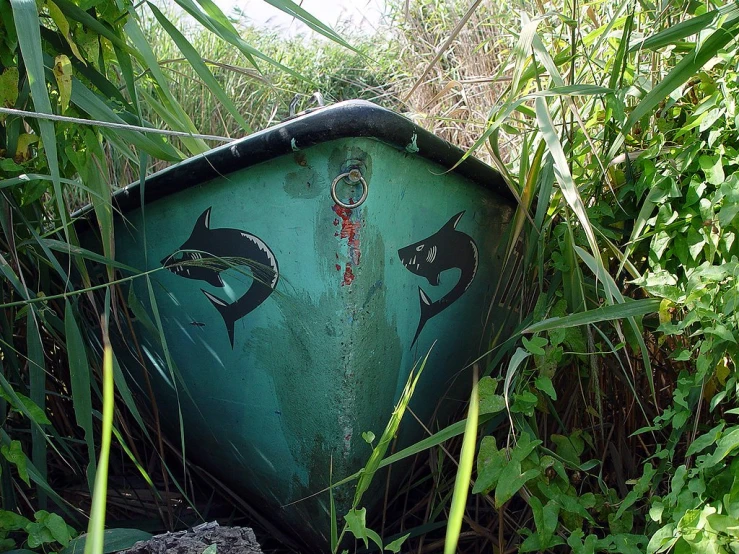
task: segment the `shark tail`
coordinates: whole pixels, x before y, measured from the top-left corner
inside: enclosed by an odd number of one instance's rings
[[[201,290],[208,299],[218,311],[221,315],[224,321],[232,349],[234,346],[234,332],[235,320],[232,316],[230,310],[231,304],[226,302],[206,291],[202,289]]]
[[[412,348],[419,336],[426,323],[434,314],[431,300],[425,292],[419,287],[420,317],[416,333],[411,344],[411,348]]]

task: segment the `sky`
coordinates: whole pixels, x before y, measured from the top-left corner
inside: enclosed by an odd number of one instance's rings
[[[323,22],[334,28],[337,23],[350,19],[354,27],[358,27],[367,32],[371,32],[377,25],[381,19],[385,9],[385,0],[301,0],[295,0],[307,11]],[[236,9],[240,10],[255,26],[275,28],[290,36],[302,33],[307,34],[310,30],[303,24],[262,0],[213,0],[228,16]]]

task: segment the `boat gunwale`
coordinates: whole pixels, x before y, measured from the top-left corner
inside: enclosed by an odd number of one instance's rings
[[[504,201],[515,206],[515,199],[502,177],[496,170],[473,156],[462,159],[466,152],[422,128],[405,117],[390,110],[364,100],[349,100],[308,112],[172,165],[145,178],[144,203],[148,204],[194,186],[202,186],[214,179],[286,155],[307,149],[318,144],[349,138],[372,138],[440,165],[495,193]],[[135,181],[112,195],[117,212],[121,215],[141,207],[140,181]],[[72,215],[84,218],[93,211],[89,204]]]

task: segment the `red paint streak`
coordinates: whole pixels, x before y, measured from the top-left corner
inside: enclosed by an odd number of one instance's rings
[[[346,265],[342,283],[342,286],[346,286],[351,285],[355,277],[352,270],[350,262],[347,262]]]
[[[334,204],[332,208],[339,218],[334,220],[334,226],[342,225],[338,236],[343,239],[347,239],[349,250],[349,260],[346,264],[342,286],[346,286],[351,284],[355,277],[351,266],[358,266],[361,258],[360,241],[361,220],[351,220],[352,210]]]

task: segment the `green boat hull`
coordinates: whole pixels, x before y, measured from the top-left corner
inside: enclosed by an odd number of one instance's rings
[[[501,275],[502,249],[514,207],[493,171],[474,164],[467,176],[423,155],[425,144],[437,149],[439,142],[400,117],[366,103],[356,102],[325,109],[345,113],[338,119],[359,120],[360,131],[326,132],[327,141],[309,134],[313,120],[333,129],[340,124],[324,113],[313,113],[260,134],[256,148],[252,137],[147,179],[144,209],[140,207],[141,187],[131,187],[117,198],[126,214],[116,227],[116,258],[123,263],[149,273],[151,292],[145,278],[134,279],[130,292],[145,310],[133,323],[152,378],[159,408],[176,442],[181,418],[189,457],[248,497],[265,503],[269,515],[311,540],[326,541],[329,533],[329,495],[319,491],[362,468],[372,451],[361,434],[381,435],[413,367],[432,350],[410,406],[421,420],[428,423],[446,393],[437,416],[448,417],[466,398],[469,373],[458,374],[484,351],[490,337],[510,323],[505,295],[512,292],[511,275]],[[395,139],[361,129],[363,117],[373,125],[382,116],[408,135]],[[424,437],[423,428],[407,417],[402,426],[401,446]],[[330,195],[333,182],[338,202],[353,204],[362,196],[364,182],[338,177],[355,169],[366,184],[366,200],[355,208],[340,207]],[[353,493],[350,485],[336,491],[339,510],[346,510]],[[166,345],[155,330],[155,312],[160,316]],[[381,496],[368,493],[364,505],[374,505]],[[481,182],[480,174],[497,182]]]

